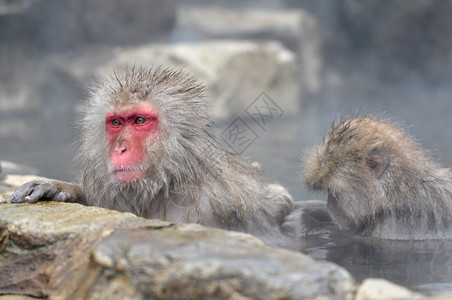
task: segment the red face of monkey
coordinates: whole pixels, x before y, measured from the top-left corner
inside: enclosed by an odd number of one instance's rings
[[[109,112],[106,117],[106,130],[107,138],[111,150],[110,163],[113,172],[114,180],[118,183],[129,183],[137,181],[141,179],[145,176],[145,170],[143,166],[146,153],[146,143],[157,130],[158,121],[156,112],[149,104],[140,104],[124,110],[114,110]]]

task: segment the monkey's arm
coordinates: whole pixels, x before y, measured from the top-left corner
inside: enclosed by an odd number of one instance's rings
[[[71,202],[75,203],[86,204],[86,198],[82,188],[80,185],[56,180],[45,180],[41,181],[32,181],[25,184],[20,187],[11,195],[10,199],[11,203],[18,203],[25,202],[34,203],[40,200],[46,200],[64,202]]]

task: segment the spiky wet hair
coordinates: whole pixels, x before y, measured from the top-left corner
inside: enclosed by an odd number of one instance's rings
[[[425,152],[418,143],[408,136],[403,128],[388,120],[382,119],[378,119],[373,116],[367,116],[361,115],[344,118],[333,122],[328,133],[324,138],[323,143],[314,147],[306,161],[306,173],[305,175],[308,185],[313,188],[320,188],[328,183],[329,177],[333,174],[335,169],[351,161],[365,163],[369,153],[373,151],[384,151],[385,154],[398,159],[426,159]],[[410,153],[411,157],[406,157],[406,153]]]
[[[349,218],[359,226],[371,225],[384,216],[390,216],[403,219],[406,224],[417,224],[422,228],[435,229],[439,236],[444,225],[451,222],[450,206],[452,202],[452,187],[450,170],[442,167],[434,161],[426,151],[400,127],[389,121],[371,116],[353,116],[333,123],[329,132],[322,144],[315,147],[308,155],[306,161],[306,182],[310,188],[324,190],[337,196],[339,206]],[[375,177],[370,168],[369,161],[374,155],[378,156],[387,167],[380,177]],[[407,235],[414,236],[417,229],[415,225]]]

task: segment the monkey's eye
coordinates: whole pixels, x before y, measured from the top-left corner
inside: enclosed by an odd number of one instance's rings
[[[122,124],[121,123],[119,120],[115,119],[114,118],[111,122],[111,125],[115,127],[116,127]]]
[[[367,160],[367,164],[371,169],[375,169],[377,166],[377,162],[373,160]]]
[[[146,121],[146,119],[142,117],[138,117],[135,121],[135,124],[144,124]]]

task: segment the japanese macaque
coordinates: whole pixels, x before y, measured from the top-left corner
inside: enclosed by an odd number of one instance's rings
[[[386,121],[367,116],[358,116],[333,124],[323,143],[312,150],[307,157],[305,178],[308,186],[315,190],[322,190],[328,192],[327,208],[333,219],[341,228],[376,238],[406,240],[437,239],[451,239],[452,205],[452,175],[449,169],[443,168],[429,157],[429,155],[400,128]]]
[[[11,197],[11,202],[35,202],[41,199],[79,203],[134,213],[139,216],[178,222],[190,222],[254,234],[270,245],[284,245],[286,237],[281,225],[285,216],[293,209],[293,202],[288,192],[282,186],[264,183],[260,170],[222,149],[210,130],[206,103],[203,96],[204,88],[193,78],[181,71],[162,68],[145,69],[133,68],[124,73],[107,76],[93,89],[91,97],[86,103],[77,161],[80,168],[80,185],[52,180],[41,182],[30,182],[19,188]]]

